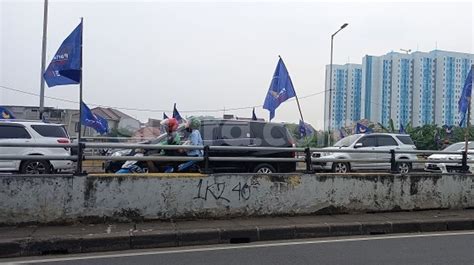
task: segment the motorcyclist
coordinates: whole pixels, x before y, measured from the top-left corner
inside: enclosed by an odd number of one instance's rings
[[[179,125],[177,120],[174,118],[169,118],[162,121],[161,124],[162,127],[167,134],[167,136],[165,140],[159,143],[159,145],[180,145],[181,141],[179,136],[176,131]],[[142,173],[146,171],[140,167],[137,161],[131,160],[125,162],[120,170],[115,173]],[[178,150],[162,150],[158,153],[153,153],[154,150],[150,150],[146,151],[141,149],[133,156],[151,156],[155,155],[170,156],[175,156],[180,155]],[[156,163],[153,161],[145,161],[149,172],[160,172],[159,167],[164,165]],[[166,171],[173,172],[173,165],[166,165],[162,171]]]
[[[174,118],[170,118],[166,119],[161,122],[161,126],[163,127],[167,134],[167,137],[165,141],[160,144],[164,145],[180,145],[181,141],[180,137],[176,131],[177,131],[179,125],[178,121]],[[176,150],[162,150],[162,155],[170,156],[175,155],[179,155],[178,151]]]
[[[166,131],[167,135],[166,139],[162,142],[158,144],[162,145],[181,145],[181,140],[179,135],[177,132],[179,125],[178,121],[174,118],[167,118],[160,123],[164,131]],[[180,156],[179,150],[168,150],[164,149],[158,154],[164,156]],[[148,169],[149,167],[149,172],[160,172],[157,164],[152,161],[147,161]],[[165,171],[172,172],[173,165],[165,166]]]
[[[186,129],[190,134],[187,141],[183,145],[188,145],[203,146],[203,140],[199,130],[201,124],[200,120],[192,116],[187,122]],[[185,171],[192,170],[196,168],[196,161],[189,161],[178,166],[178,171]],[[203,157],[203,150],[193,149],[191,150],[187,150],[186,152],[188,156],[199,157]]]

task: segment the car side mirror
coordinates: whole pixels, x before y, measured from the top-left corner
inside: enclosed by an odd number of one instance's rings
[[[363,144],[361,143],[356,143],[354,146],[354,148],[358,148],[363,147]]]

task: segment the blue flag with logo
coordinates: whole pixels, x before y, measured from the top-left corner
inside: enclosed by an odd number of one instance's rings
[[[256,115],[255,112],[255,108],[253,108],[252,115],[252,120],[258,120]]]
[[[362,124],[358,123],[356,125],[356,134],[360,134],[371,133],[372,131],[372,129]]]
[[[44,79],[49,87],[60,85],[79,84],[81,80],[82,56],[82,21],[67,38],[63,42],[57,51],[48,67],[43,75]]]
[[[292,82],[286,67],[282,59],[280,58],[277,65],[267,94],[264,103],[263,108],[268,110],[270,113],[270,121],[274,118],[275,114],[275,110],[279,107],[279,105],[290,98],[295,97],[296,95]]]
[[[465,81],[463,89],[461,93],[461,96],[458,103],[459,104],[458,106],[461,117],[459,125],[463,126],[467,124],[466,119],[466,114],[468,110],[469,105],[471,102],[472,87],[473,79],[473,73],[474,65],[473,65]]]
[[[399,132],[401,134],[406,134],[404,127],[402,123],[400,123]]]
[[[308,124],[300,120],[299,123],[299,128],[300,136],[303,137],[309,136],[313,134],[314,133],[312,127]]]
[[[180,122],[183,120],[182,117],[178,111],[176,107],[176,103],[175,102],[173,110],[173,114],[172,117],[176,119],[179,123]]]
[[[163,120],[170,118],[165,114],[167,113],[163,112]]]
[[[103,134],[107,133],[108,131],[108,124],[107,120],[97,114],[96,116],[84,102],[81,102],[82,106],[82,118],[81,123],[85,126],[90,127],[97,131],[98,133]]]
[[[0,119],[15,119],[14,115],[7,109],[3,107],[0,107]]]

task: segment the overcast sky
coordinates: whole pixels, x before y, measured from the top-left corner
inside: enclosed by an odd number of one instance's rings
[[[195,2],[191,3],[112,1],[59,1],[49,0],[47,56],[48,63],[64,39],[79,23],[80,17],[84,17],[83,85],[85,102],[90,105],[94,104],[141,109],[167,110],[171,115],[172,106],[176,101],[179,110],[215,110],[262,105],[280,54],[284,59],[299,97],[305,119],[317,128],[323,128],[323,94],[305,98],[301,97],[324,91],[324,71],[330,56],[330,35],[346,22],[350,25],[336,36],[334,48],[334,64],[360,63],[365,54],[381,55],[401,48],[424,51],[437,49],[473,53],[473,6],[472,2],[400,3],[287,3],[257,2],[235,3]],[[43,11],[43,1],[16,1],[0,0],[0,85],[39,94]],[[38,97],[17,93],[0,88],[0,105],[39,105]],[[78,101],[78,85],[46,88],[46,96]],[[284,102],[277,110],[275,120],[297,122],[299,118],[296,102]],[[162,112],[122,110],[144,122],[147,118],[161,118]],[[78,108],[78,104],[46,99],[46,106],[70,108]],[[251,108],[225,112],[240,116],[251,117]],[[268,111],[257,107],[257,116],[268,119]],[[181,113],[185,115],[222,115],[223,111],[208,113]]]

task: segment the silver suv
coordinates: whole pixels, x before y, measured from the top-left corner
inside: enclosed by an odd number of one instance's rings
[[[322,162],[314,161],[312,166],[316,169],[332,171],[338,173],[345,173],[354,170],[368,169],[373,170],[378,170],[382,169],[387,170],[391,169],[390,160],[390,150],[396,150],[396,159],[417,160],[416,155],[412,154],[397,153],[397,151],[410,150],[415,150],[416,148],[412,140],[409,135],[403,134],[371,133],[373,134],[359,134],[351,135],[340,140],[332,147],[324,148],[327,149],[354,150],[359,150],[363,151],[368,150],[386,151],[388,153],[373,153],[353,152],[313,153],[313,158],[338,159],[360,159],[368,160],[375,159],[388,161],[383,163],[365,162],[355,162],[351,163],[345,162]],[[408,173],[412,168],[412,164],[408,162],[399,162],[396,169],[401,173]]]

